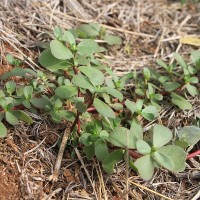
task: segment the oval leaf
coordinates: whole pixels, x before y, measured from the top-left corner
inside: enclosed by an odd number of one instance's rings
[[[137,106],[136,103],[129,100],[126,100],[125,103],[126,107],[132,112],[133,115],[137,110]]]
[[[143,155],[146,155],[151,153],[151,148],[148,143],[143,140],[139,140],[136,142],[136,146],[138,153],[139,153]]]
[[[168,169],[173,169],[174,167],[174,165],[171,159],[168,157],[164,155],[157,152],[154,152],[153,154],[155,159],[158,163],[159,164],[164,167]]]
[[[32,118],[26,113],[23,111],[17,111],[20,113],[19,118],[21,120],[29,124],[32,124],[33,122]]]
[[[90,81],[94,86],[101,85],[104,83],[104,75],[101,71],[94,67],[86,66],[83,66],[79,67],[79,70],[88,77]]]
[[[157,147],[157,148],[161,147],[169,142],[172,138],[172,133],[170,129],[162,125],[156,124],[153,129],[153,146]]]
[[[103,161],[105,159],[106,155],[110,154],[109,153],[108,148],[105,142],[106,141],[101,140],[97,140],[95,143],[95,154],[98,160]]]
[[[99,46],[94,40],[90,39],[87,39],[83,40],[79,43],[77,47],[78,53],[85,55],[93,55],[91,54],[95,53],[99,52],[100,47]]]
[[[88,79],[84,76],[80,74],[76,75],[74,75],[72,81],[73,84],[79,87],[85,89],[89,89],[92,93],[94,90],[94,88]]]
[[[107,155],[103,161],[103,165],[102,163],[103,168],[105,171],[105,172],[109,173],[113,173],[114,171],[114,165],[122,159],[123,155],[123,150],[116,150]]]
[[[98,112],[100,114],[105,117],[115,118],[116,117],[114,112],[109,106],[99,99],[97,98],[95,98],[94,101],[94,106]]]
[[[0,137],[6,137],[7,134],[7,130],[5,126],[1,121],[0,124]]]
[[[184,170],[186,166],[185,159],[186,161],[186,152],[180,147],[173,145],[168,145],[163,147],[162,147],[158,149],[158,153],[162,154],[167,157],[172,161],[173,165],[173,167],[168,167],[164,166],[171,171],[175,172],[179,172]]]
[[[50,47],[52,55],[56,58],[62,60],[64,60],[69,59],[73,57],[73,55],[70,50],[59,41],[57,40],[52,40],[50,43]]]
[[[140,123],[137,119],[133,119],[131,123],[130,131],[132,131],[137,138],[137,139],[141,139],[142,141],[143,137],[143,129]]]
[[[177,105],[180,109],[185,110],[191,110],[192,108],[192,106],[187,100],[180,96],[174,93],[171,94],[172,99],[171,100],[173,104]]]
[[[121,102],[123,99],[123,94],[119,91],[111,87],[103,87],[102,89],[106,91],[106,93],[107,93],[120,100]]]
[[[157,111],[156,107],[152,106],[149,106],[145,107],[142,111],[142,116],[146,119],[150,121],[154,120],[157,116],[158,118],[158,109]]]
[[[141,177],[145,180],[150,180],[152,178],[154,171],[154,165],[152,160],[150,156],[151,155],[147,155],[145,156],[144,156],[136,160],[134,164],[136,166],[139,173]]]
[[[108,34],[106,36],[105,34],[104,40],[110,45],[121,45],[122,44],[122,40],[121,37]]]
[[[195,145],[200,139],[200,129],[199,127],[191,126],[187,126],[185,127],[184,127],[178,131],[178,136],[181,141],[185,141],[186,142],[190,145]]]
[[[187,85],[186,83],[186,87],[189,94],[194,97],[198,95],[199,95],[199,90],[194,86],[188,83]]]
[[[136,143],[137,139],[134,133],[127,129],[122,127],[118,127],[114,129],[112,133],[111,132],[108,138],[108,141],[114,145],[120,147],[126,148],[133,149],[136,147]]]
[[[69,65],[66,61],[60,60],[54,57],[52,54],[50,49],[45,49],[47,50],[44,50],[41,54],[39,58],[39,63],[44,67],[51,71],[55,71],[59,69],[65,69],[69,67]]]
[[[170,92],[175,90],[181,86],[178,82],[167,82],[163,83],[163,85],[165,90]]]
[[[15,116],[17,113],[13,111],[8,111],[5,113],[6,121],[12,125],[16,125],[19,124],[19,121],[17,117]]]
[[[77,94],[77,88],[73,86],[67,85],[62,85],[64,86],[57,87],[55,91],[55,94],[59,97],[65,99],[67,99]]]

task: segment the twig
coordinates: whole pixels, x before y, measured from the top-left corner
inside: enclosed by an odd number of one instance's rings
[[[59,150],[55,165],[53,173],[49,178],[50,181],[57,182],[59,174],[61,163],[62,159],[66,144],[67,141],[69,136],[69,131],[68,133],[67,127],[64,132],[64,133],[61,144]]]
[[[163,198],[169,200],[174,200],[170,198],[165,196],[166,195],[163,195],[159,193],[148,188],[144,186],[129,180],[129,184],[130,183],[138,187],[150,192]]]
[[[93,183],[90,177],[90,175],[87,169],[81,156],[77,148],[74,149],[77,156],[80,161],[87,176],[87,177],[91,184],[96,197],[96,199],[98,199],[97,196],[95,188]]]
[[[200,189],[197,193],[191,200],[198,200],[200,196]]]

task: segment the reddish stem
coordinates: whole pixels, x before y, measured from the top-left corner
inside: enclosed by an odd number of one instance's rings
[[[188,154],[187,159],[189,159],[193,158],[198,155],[200,155],[200,149],[190,154]]]
[[[141,157],[142,157],[142,155],[132,150],[129,150],[129,154],[132,158],[136,158],[137,159]]]
[[[95,107],[91,107],[87,109],[87,112],[92,113],[96,112],[96,108]]]

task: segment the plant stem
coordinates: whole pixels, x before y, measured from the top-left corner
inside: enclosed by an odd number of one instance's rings
[[[200,149],[190,154],[188,154],[187,159],[189,159],[193,158],[198,155],[200,155]]]

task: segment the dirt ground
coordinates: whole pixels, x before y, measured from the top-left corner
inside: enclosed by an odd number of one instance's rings
[[[123,45],[110,47],[105,57],[110,67],[120,76],[134,69],[140,70],[143,66],[155,66],[155,61],[158,57],[169,63],[173,62],[172,52],[179,52],[187,58],[191,50],[200,48],[196,46],[180,44],[179,39],[184,36],[200,37],[200,3],[190,3],[181,5],[179,1],[155,0],[114,0],[46,0],[42,1],[38,0],[0,0],[0,75],[12,68],[5,60],[5,55],[9,53],[24,61],[24,65],[34,69],[41,69],[37,60],[40,50],[37,45],[39,41],[46,41],[50,39],[48,34],[57,25],[66,29],[74,27],[81,23],[97,21],[109,32],[119,35],[123,38]],[[123,199],[125,192],[125,173],[126,167],[123,161],[118,163],[116,173],[109,175],[105,174],[97,161],[87,161],[81,153],[84,167],[69,145],[64,154],[59,179],[56,183],[49,181],[49,177],[52,173],[58,151],[58,140],[63,132],[65,126],[53,125],[47,117],[33,115],[34,124],[30,126],[23,123],[14,127],[9,127],[9,135],[4,139],[0,139],[0,200],[34,199],[38,200],[65,199]],[[174,174],[164,169],[158,170],[150,182],[143,181],[136,173],[130,170],[130,199],[144,199],[157,200],[164,199],[197,200],[200,187],[200,156],[187,161],[187,168],[184,172]],[[178,113],[171,115],[170,111],[164,116],[164,120],[168,121],[168,127],[175,128],[189,124],[195,114],[200,112],[199,99],[193,101],[194,113]]]

